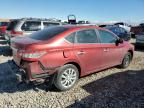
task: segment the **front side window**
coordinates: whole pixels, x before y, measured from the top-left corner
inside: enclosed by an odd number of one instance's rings
[[[103,30],[99,30],[100,37],[101,43],[115,43],[117,39],[116,36],[115,36],[111,33]]]
[[[76,37],[76,43],[98,43],[97,37],[96,33],[94,29],[90,29],[86,30],[78,31]]]
[[[36,31],[41,30],[41,22],[33,21],[27,21],[23,24],[22,29],[22,30],[27,31]]]

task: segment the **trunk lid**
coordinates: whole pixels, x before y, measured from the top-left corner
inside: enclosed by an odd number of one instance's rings
[[[42,42],[41,40],[37,40],[27,37],[14,37],[16,38],[12,38],[11,41],[11,47],[18,49],[24,49],[28,46],[34,44]]]

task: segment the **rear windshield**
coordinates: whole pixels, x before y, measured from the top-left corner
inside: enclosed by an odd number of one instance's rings
[[[38,40],[48,40],[61,33],[67,30],[68,30],[68,28],[57,26],[53,27],[49,27],[40,31],[34,33],[28,36],[30,37],[30,38]]]
[[[7,30],[13,30],[16,26],[18,22],[18,20],[13,20],[15,21],[11,21],[7,28]]]

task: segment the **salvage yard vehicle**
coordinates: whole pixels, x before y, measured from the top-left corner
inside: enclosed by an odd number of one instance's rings
[[[110,26],[106,26],[105,28],[106,28],[113,32],[114,33],[120,38],[126,41],[129,41],[131,38],[131,32],[126,31],[125,29],[121,27],[116,25],[117,26],[112,26],[114,25]]]
[[[118,22],[113,25],[118,25],[123,28],[128,32],[130,32],[131,28],[131,25],[128,24],[123,22]]]
[[[139,46],[144,46],[144,32],[141,33],[137,35],[136,36],[136,44],[137,48]]]
[[[79,78],[95,72],[115,66],[119,66],[122,68],[127,68],[132,60],[134,51],[134,46],[128,42],[124,41],[110,31],[106,29],[93,26],[70,26],[61,26],[49,27],[43,30],[34,33],[28,36],[20,38],[18,37],[13,38],[11,42],[11,47],[13,51],[13,60],[22,71],[19,73],[18,78],[19,80],[23,80],[27,82],[41,82],[50,81],[54,85],[61,91],[67,90],[71,88],[75,85]]]
[[[136,35],[138,35],[143,32],[144,32],[144,26],[140,25],[139,26],[135,26],[131,28],[131,32],[132,32]],[[136,37],[136,36],[135,35],[135,37]]]
[[[52,26],[61,25],[61,22],[56,21],[51,19],[47,19],[31,18],[24,18],[20,19],[16,19],[12,20],[8,27],[7,28],[5,35],[5,39],[9,42],[10,42],[10,38],[18,36],[24,36],[29,35],[35,32],[36,31],[41,30],[49,26]]]
[[[0,22],[0,36],[4,36],[5,33],[8,25],[10,23],[7,21],[4,21]]]

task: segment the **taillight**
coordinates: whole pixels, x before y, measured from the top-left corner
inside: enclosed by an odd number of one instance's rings
[[[28,53],[30,52],[26,53],[23,53],[22,56],[23,58],[30,59],[35,59],[39,58],[45,54],[47,53],[45,51],[41,51],[39,52],[32,52]]]
[[[16,36],[23,35],[23,32],[19,31],[12,30],[11,33],[12,35]]]

